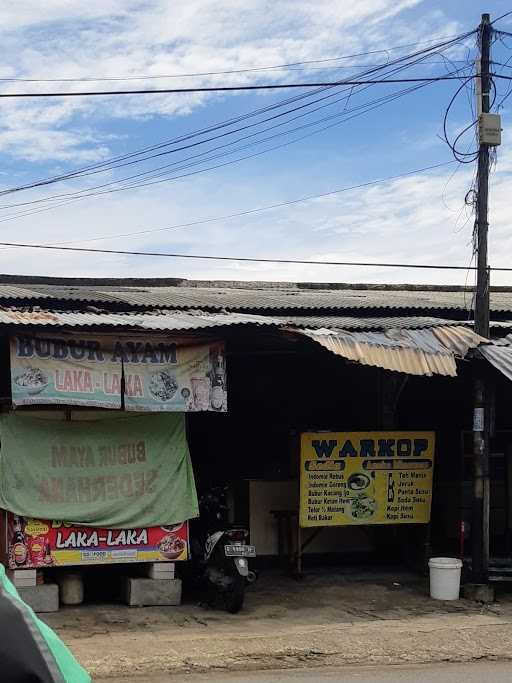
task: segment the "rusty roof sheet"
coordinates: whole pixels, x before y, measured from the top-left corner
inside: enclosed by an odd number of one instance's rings
[[[295,332],[306,336],[330,351],[351,361],[388,370],[414,375],[431,376],[435,374],[447,376],[457,376],[456,358],[463,358],[469,349],[476,347],[485,340],[467,327],[441,327],[422,330],[390,330],[386,332],[351,332],[329,329],[299,329],[295,328]]]
[[[47,302],[76,302],[108,305],[112,307],[228,310],[236,312],[279,311],[318,311],[383,310],[446,310],[469,311],[472,307],[472,293],[455,288],[451,290],[430,288],[418,289],[391,287],[387,289],[341,287],[332,285],[304,286],[288,283],[277,284],[251,283],[219,286],[214,283],[203,286],[199,284],[178,284],[157,286],[149,285],[103,285],[99,284],[77,285],[62,283],[48,284],[37,282],[30,283],[24,280],[22,284],[0,283],[0,301]],[[512,291],[491,291],[491,311],[496,312],[512,312]]]
[[[208,313],[193,311],[186,312],[165,310],[148,313],[142,312],[133,314],[100,312],[62,312],[35,310],[31,311],[11,309],[0,309],[0,324],[9,325],[71,327],[95,327],[99,326],[114,327],[125,327],[135,329],[161,331],[189,331],[238,325],[254,325],[275,326],[281,324],[280,320],[261,316],[233,313]]]
[[[446,329],[445,334],[449,334],[449,328],[472,328],[473,321],[460,321],[428,316],[408,316],[372,317],[360,316],[265,316],[241,313],[209,312],[194,310],[185,311],[179,310],[157,309],[152,311],[124,312],[115,313],[92,308],[88,311],[66,311],[50,310],[37,307],[26,308],[0,307],[0,324],[39,327],[123,327],[147,330],[176,331],[196,330],[213,327],[242,326],[250,325],[265,326],[288,326],[313,329],[327,328],[332,330],[355,331],[423,330],[435,327]],[[495,323],[491,321],[491,327],[505,330],[512,328],[512,322],[499,322]],[[512,343],[512,334],[495,342],[503,344]]]

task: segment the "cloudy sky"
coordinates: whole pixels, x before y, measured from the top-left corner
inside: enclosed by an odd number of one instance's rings
[[[406,93],[410,83],[347,87],[318,91],[298,89],[232,93],[160,94],[134,96],[2,99],[0,110],[0,185],[5,190],[89,168],[86,175],[0,196],[1,241],[74,245],[111,249],[305,260],[470,264],[472,219],[464,200],[473,180],[474,164],[457,164],[441,136],[446,106],[463,81],[445,80]],[[50,92],[115,89],[193,87],[337,81],[389,64],[373,76],[393,78],[391,62],[476,28],[483,10],[497,17],[510,9],[506,0],[450,0],[337,0],[80,0],[21,0],[0,5],[0,92]],[[471,283],[474,275],[464,272],[237,263],[134,256],[84,254],[0,248],[0,273],[71,275],[355,282],[406,282]],[[491,190],[490,263],[495,266],[511,266],[512,136],[507,130],[512,98],[503,102],[504,143],[499,149]],[[469,75],[475,52],[475,36],[445,50],[432,53],[394,78]],[[451,140],[473,120],[471,93],[463,87],[447,119]],[[512,75],[512,37],[495,42],[492,53],[502,73]],[[388,179],[384,182],[242,216],[226,216]],[[159,145],[160,156],[145,160],[131,155],[116,169],[108,161]],[[475,148],[472,128],[458,142],[465,153]],[[507,94],[508,80],[497,81],[497,105]],[[512,274],[493,275],[495,284],[512,284]],[[512,32],[512,15],[499,23],[498,28]],[[426,173],[414,171],[451,161]],[[244,121],[218,126],[244,115]]]

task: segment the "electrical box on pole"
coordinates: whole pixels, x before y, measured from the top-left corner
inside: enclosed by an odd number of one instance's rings
[[[480,113],[478,121],[478,129],[479,143],[488,146],[499,146],[501,143],[501,117],[499,114],[491,113]]]

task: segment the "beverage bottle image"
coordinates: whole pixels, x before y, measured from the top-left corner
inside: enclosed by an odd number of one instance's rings
[[[211,376],[211,404],[214,410],[221,410],[224,402],[224,392],[225,388],[224,385],[225,375],[224,360],[221,352],[219,351],[214,358],[212,363],[213,369]]]
[[[388,503],[390,503],[394,502],[395,498],[395,481],[392,474],[388,472],[388,476],[387,497]]]
[[[13,551],[15,565],[20,567],[26,564],[28,556],[28,552],[25,535],[23,531],[23,527],[22,522],[19,516],[14,515],[13,519],[14,531],[11,543]]]

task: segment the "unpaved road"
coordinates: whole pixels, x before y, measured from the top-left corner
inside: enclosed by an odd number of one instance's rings
[[[481,662],[470,664],[446,664],[430,666],[406,667],[399,666],[344,668],[336,671],[319,669],[305,670],[232,673],[205,674],[180,676],[164,675],[148,676],[132,678],[98,679],[93,683],[121,683],[128,681],[135,683],[194,683],[367,683],[480,683],[509,683],[512,679],[512,662]]]
[[[361,665],[386,666],[434,665],[445,662],[462,664],[484,660],[512,660],[512,594],[503,594],[493,605],[480,605],[463,600],[444,603],[429,599],[425,585],[396,575],[361,582],[339,575],[310,575],[300,582],[274,575],[262,576],[249,593],[242,613],[233,615],[188,604],[174,608],[152,607],[135,609],[120,605],[93,605],[63,609],[44,618],[56,630],[87,670],[98,679],[109,677],[124,681],[138,676],[147,681],[166,672],[178,675],[186,682],[190,676],[204,672],[293,670],[317,668],[323,672]]]

